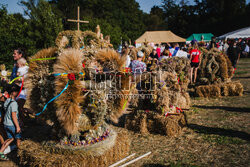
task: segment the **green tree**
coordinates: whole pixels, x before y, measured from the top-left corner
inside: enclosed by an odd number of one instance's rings
[[[210,32],[216,35],[220,35],[225,33],[231,31],[244,27],[249,26],[250,22],[247,22],[249,15],[247,16],[249,9],[246,4],[246,0],[237,0],[239,1],[231,0],[195,0],[195,5],[190,5],[187,0],[173,1],[175,0],[162,0],[163,5],[162,6],[165,16],[165,21],[167,22],[168,28],[174,32],[182,36],[186,37],[194,33]]]
[[[151,31],[162,30],[166,30],[167,28],[167,27],[166,23],[164,19],[165,19],[163,9],[157,6],[153,6],[151,9],[150,14],[145,16],[145,23],[147,26],[147,30]]]
[[[21,3],[25,8],[25,12],[27,16],[31,19],[28,20],[31,28],[31,31],[28,32],[29,37],[33,40],[34,40],[36,48],[38,49],[47,48],[55,45],[55,40],[59,32],[63,30],[62,19],[60,18],[53,12],[52,7],[47,1],[43,0],[36,1],[34,0],[29,0],[27,1],[21,1]]]
[[[6,7],[2,6],[0,8],[0,64],[5,64],[9,69],[11,68],[13,63],[13,59],[12,55],[14,49],[21,48],[26,51],[26,55],[30,55],[34,53],[35,49],[34,45],[34,41],[28,38],[28,33],[30,30],[29,25],[26,19],[25,20],[21,14],[8,14],[7,11]]]

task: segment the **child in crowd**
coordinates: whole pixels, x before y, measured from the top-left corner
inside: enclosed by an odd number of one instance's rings
[[[24,105],[26,101],[27,93],[26,89],[23,87],[19,95],[16,100],[17,100],[18,105],[20,114],[20,116],[21,120],[20,118],[21,123],[23,122],[24,114],[23,116],[24,112]],[[25,64],[27,64],[27,60],[26,62],[25,58],[20,58],[17,62],[18,69],[17,72],[17,76],[20,77],[24,77],[24,80],[27,76],[28,70],[30,68]],[[22,82],[23,78],[19,78],[21,79],[17,80],[17,84],[21,87],[22,86]]]
[[[25,76],[28,72],[29,67],[27,66],[27,62],[25,58],[20,58],[17,62],[18,67],[17,74],[19,76]]]
[[[7,99],[4,104],[5,115],[4,118],[4,123],[3,121],[5,132],[6,130],[7,138],[1,147],[0,152],[0,159],[3,160],[8,160],[8,158],[4,155],[4,151],[14,140],[15,138],[16,142],[16,146],[18,147],[20,146],[21,130],[20,126],[19,125],[18,118],[19,114],[18,109],[18,105],[15,99],[17,96],[19,92],[20,88],[18,85],[14,84],[9,88],[8,93],[10,94],[10,98]]]

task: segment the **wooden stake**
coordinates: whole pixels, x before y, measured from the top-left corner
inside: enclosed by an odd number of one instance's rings
[[[120,166],[121,167],[125,167],[143,158],[149,155],[150,154],[152,153],[150,152],[149,152],[141,156],[139,156],[139,157],[128,162]]]
[[[114,167],[120,164],[130,158],[134,156],[136,154],[134,153],[130,155],[119,161],[114,164],[113,164],[110,166],[108,167]]]

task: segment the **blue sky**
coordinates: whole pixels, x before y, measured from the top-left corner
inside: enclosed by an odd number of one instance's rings
[[[19,0],[0,0],[0,4],[8,5],[7,6],[7,10],[8,8],[9,13],[22,13],[23,15],[23,7],[18,5],[19,4],[17,4]],[[135,1],[139,2],[141,9],[145,12],[149,13],[151,8],[155,5],[161,5],[161,0],[137,0]],[[189,0],[190,3],[194,2],[192,1],[194,0]],[[250,0],[247,0],[247,4],[248,2],[249,4]]]

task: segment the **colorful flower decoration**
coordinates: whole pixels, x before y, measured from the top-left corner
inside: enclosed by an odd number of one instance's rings
[[[75,74],[74,73],[70,73],[68,74],[68,78],[71,82],[72,81],[76,80]]]
[[[67,73],[68,80],[69,78],[69,85],[75,84],[74,83],[75,80],[79,80],[80,76],[78,76],[82,74],[81,73],[77,74],[73,73],[69,73],[68,75]],[[83,73],[83,75],[84,75],[84,74]]]
[[[132,71],[132,69],[128,67],[125,67],[124,70],[125,73],[131,73]]]
[[[62,141],[61,140],[61,145],[66,145],[75,147],[80,146],[88,146],[92,144],[94,144],[100,142],[104,140],[110,136],[110,131],[108,130],[106,130],[102,135],[96,138],[93,138],[88,140],[84,140],[76,142],[70,141],[72,140],[67,140],[67,138],[64,142]]]

